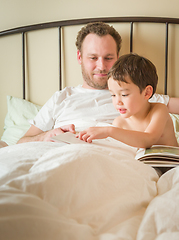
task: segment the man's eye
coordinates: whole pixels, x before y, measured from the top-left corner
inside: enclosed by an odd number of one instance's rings
[[[94,57],[89,58],[92,60],[96,60],[98,58]]]
[[[106,58],[106,60],[110,61],[114,59],[112,58]]]

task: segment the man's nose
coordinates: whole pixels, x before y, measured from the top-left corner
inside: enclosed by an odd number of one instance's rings
[[[101,58],[99,58],[97,62],[97,65],[98,69],[103,70],[105,70],[106,66],[105,65],[105,60]]]

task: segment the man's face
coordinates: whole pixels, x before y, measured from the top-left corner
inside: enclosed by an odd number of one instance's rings
[[[107,83],[107,75],[109,70],[115,62],[117,59],[117,48],[116,43],[112,36],[108,35],[100,37],[95,34],[91,34],[87,35],[83,42],[82,46],[82,50],[77,52],[78,61],[81,66],[84,83],[83,81],[83,88],[98,89],[106,89],[108,88]]]

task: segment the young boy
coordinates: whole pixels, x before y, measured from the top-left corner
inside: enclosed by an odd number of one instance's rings
[[[155,93],[158,80],[156,69],[152,62],[147,59],[136,54],[127,54],[119,58],[110,70],[108,76],[108,85],[112,98],[114,106],[120,114],[114,121],[113,124],[115,127],[111,126],[103,127],[91,127],[81,132],[77,136],[82,140],[91,143],[93,139],[100,139],[108,137],[111,137],[124,143],[134,147],[145,148],[149,148],[155,144],[163,145],[178,146],[178,144],[175,136],[173,124],[166,105],[159,103],[151,103],[148,101],[152,96]]]

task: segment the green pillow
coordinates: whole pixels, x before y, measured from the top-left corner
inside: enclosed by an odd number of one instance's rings
[[[41,108],[41,106],[32,103],[26,100],[20,98],[9,96],[7,96],[7,107],[8,111],[5,120],[4,132],[2,136],[1,140],[6,142],[8,145],[12,145],[17,143],[17,142],[25,133],[28,129],[29,129],[30,125],[28,121],[29,119],[33,119]]]

